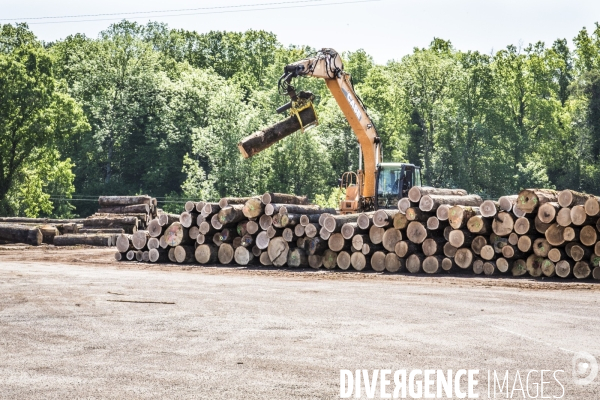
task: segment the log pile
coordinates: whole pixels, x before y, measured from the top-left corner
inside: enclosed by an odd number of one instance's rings
[[[409,197],[401,200],[397,209],[338,216],[335,211],[308,204],[307,198],[273,193],[245,198],[225,198],[218,202],[188,202],[180,216],[164,214],[150,221],[148,229],[118,236],[116,260],[160,262],[305,267],[362,271],[366,270],[433,274],[446,273],[571,278],[600,278],[600,243],[597,238],[600,227],[600,198],[567,190],[560,192],[542,189],[523,190],[518,195],[501,197],[498,201],[486,200],[458,189],[442,189],[415,187],[409,193]]]

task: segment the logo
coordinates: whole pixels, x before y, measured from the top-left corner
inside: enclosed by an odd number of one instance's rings
[[[347,99],[351,107],[359,121],[362,119],[362,115],[359,106],[354,99],[352,95],[343,88],[342,87],[342,91]]]
[[[594,381],[598,374],[598,364],[596,359],[590,354],[583,352],[577,354],[573,357],[572,364],[573,366],[572,375],[574,383],[578,385],[587,385]]]

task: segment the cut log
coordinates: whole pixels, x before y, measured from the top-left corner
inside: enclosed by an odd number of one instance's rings
[[[534,225],[533,221],[526,217],[519,217],[514,223],[514,232],[519,235],[525,235],[530,233],[534,233],[535,229],[535,225]],[[551,203],[548,203],[543,206],[550,204]]]
[[[160,244],[160,247],[163,249],[167,249],[165,248],[169,247],[169,246],[166,240],[166,236],[165,235],[161,236],[159,240]]]
[[[259,225],[257,222],[253,221],[248,221],[248,223],[246,225],[247,234],[254,235],[259,231]]]
[[[572,221],[571,216],[571,209],[567,208],[563,208],[558,211],[558,212],[556,216],[556,223],[561,226],[565,227],[571,225]]]
[[[430,212],[436,210],[441,205],[447,205],[451,206],[458,205],[468,206],[472,206],[479,207],[483,201],[480,196],[476,195],[462,195],[458,196],[440,195],[423,195],[419,203],[419,210],[426,212]]]
[[[398,201],[398,208],[401,213],[405,213],[408,208],[413,207],[418,207],[418,203],[412,202],[407,198],[403,198]]]
[[[129,216],[121,216],[119,217],[99,217],[89,218],[83,221],[83,226],[88,227],[113,227],[134,226],[138,226],[138,218]]]
[[[147,204],[134,204],[136,205],[104,207],[97,210],[98,213],[113,214],[126,214],[143,213],[148,214],[150,211],[150,206]]]
[[[267,192],[261,196],[261,201],[266,205],[272,203],[292,204],[303,205],[308,205],[310,200],[305,196],[299,196],[288,194],[277,193],[273,193]]]
[[[508,196],[503,196],[498,199],[498,201],[499,209],[506,212],[510,212],[513,208],[513,206],[516,202],[518,197],[518,195],[512,195]]]
[[[537,215],[541,222],[546,223],[553,223],[556,217],[560,210],[560,204],[555,202],[550,202],[541,205],[538,210]]]
[[[347,270],[350,268],[351,264],[351,255],[349,252],[345,251],[340,251],[342,252],[339,252],[337,257],[337,261],[336,261],[339,268],[343,270]]]
[[[300,238],[301,237],[305,235],[305,227],[302,225],[299,224],[294,227],[294,232],[295,236]]]
[[[558,198],[558,192],[554,190],[548,189],[526,189],[519,192],[516,204],[517,208],[526,213],[532,213],[542,204],[550,202],[557,202]]]
[[[508,272],[511,266],[511,264],[507,259],[503,258],[498,258],[496,261],[496,266],[498,270],[500,273],[504,273]]]
[[[322,226],[324,223],[325,218],[329,217],[330,216],[335,214],[329,213],[323,213],[321,214],[317,214],[319,217],[317,222],[315,222],[319,224],[318,225]]]
[[[369,229],[369,236],[370,242],[374,244],[378,244],[382,243],[384,232],[385,234],[385,229],[374,225]]]
[[[322,227],[319,232],[319,238],[320,236],[323,240],[327,240],[331,237],[332,233],[328,231],[323,227]]]
[[[158,238],[149,238],[147,242],[147,246],[148,250],[155,249],[159,249],[160,247],[160,243]]]
[[[189,237],[188,233],[188,229],[184,227],[179,222],[175,222],[169,226],[165,231],[164,236],[166,237],[166,241],[169,246],[174,247],[183,244],[187,244],[191,243],[191,239]]]
[[[526,263],[526,269],[530,276],[535,277],[540,277],[542,274],[542,270],[541,268],[543,263],[545,259],[534,254],[532,254],[527,258]]]
[[[551,223],[544,223],[536,216],[534,220],[534,222],[535,228],[538,233],[545,234],[546,230],[553,224]]]
[[[218,259],[220,264],[229,264],[233,261],[234,255],[234,251],[233,247],[229,244],[227,243],[223,243],[222,245],[218,247]]]
[[[552,247],[548,241],[544,238],[538,238],[534,240],[532,247],[534,254],[540,257],[546,258],[547,257],[549,252],[552,248]]]
[[[511,213],[505,212],[500,212],[493,218],[492,225],[492,229],[495,234],[502,237],[507,236],[513,232],[514,224],[514,217]]]
[[[572,272],[574,264],[574,262],[570,260],[566,260],[564,259],[557,262],[556,261],[555,267],[555,271],[556,275],[562,278],[568,278],[572,276]]]
[[[245,219],[245,216],[243,212],[244,205],[233,205],[219,210],[218,214],[218,219],[220,223],[224,226],[230,224],[236,223]]]
[[[457,189],[437,188],[431,187],[413,186],[408,193],[408,198],[411,202],[418,203],[424,195],[448,196],[467,196],[468,192],[462,189]]]
[[[499,207],[498,202],[491,200],[484,200],[479,206],[481,214],[484,217],[489,217],[487,218],[494,217],[499,211]]]
[[[303,249],[298,248],[294,248],[289,251],[288,255],[287,266],[295,268],[308,266],[308,257],[306,253]]]
[[[198,226],[193,226],[189,228],[188,232],[190,239],[191,239],[195,241],[199,233],[200,235]]]
[[[337,265],[337,259],[338,253],[328,249],[323,254],[322,259],[323,267],[330,270],[334,269]]]
[[[481,250],[484,246],[488,245],[488,241],[486,237],[484,236],[477,236],[472,240],[471,244],[471,248],[473,252],[477,255],[481,255]]]
[[[588,216],[598,216],[600,213],[600,198],[596,197],[592,197],[587,200],[584,206],[585,211]]]
[[[499,272],[495,261],[485,261],[483,265],[483,273],[488,276],[491,276],[496,274]]]
[[[285,228],[283,232],[282,233],[282,237],[285,241],[290,242],[291,242],[297,239],[297,238],[294,233],[294,230],[293,230],[289,228]]]
[[[244,204],[242,210],[243,214],[248,218],[256,218],[263,214],[264,210],[264,205],[259,198],[249,198]]]
[[[572,190],[567,189],[559,192],[558,196],[558,200],[557,200],[561,207],[565,207],[566,208],[578,205],[584,205],[588,199],[595,198],[591,195],[577,192]]]
[[[452,230],[449,235],[448,241],[453,247],[459,248],[464,246],[468,246],[472,241],[474,239],[474,235],[467,231],[468,230]]]
[[[421,222],[413,221],[408,225],[406,234],[408,239],[412,242],[418,244],[422,244],[429,234],[425,227]]]
[[[387,254],[386,254],[384,262],[385,270],[391,273],[395,273],[398,272],[403,269],[404,260],[400,259],[395,253],[389,253]]]
[[[360,252],[353,252],[351,256],[351,264],[354,269],[358,271],[361,271],[365,269],[367,265],[367,259],[365,255]]]
[[[213,236],[213,243],[218,246],[221,246],[222,244],[227,243],[231,244],[236,236],[235,236],[234,232],[228,229],[223,229],[222,231],[218,232],[216,232]]]
[[[449,242],[446,242],[443,247],[443,251],[444,255],[448,258],[453,258],[455,255],[458,249],[450,244]]]
[[[363,230],[359,229],[356,222],[348,222],[350,223],[345,223],[341,228],[340,232],[345,239],[351,240],[354,235],[366,232]]]
[[[328,246],[330,250],[337,253],[338,252],[345,249],[346,245],[346,241],[340,233],[334,233],[328,240]]]
[[[358,234],[360,235],[355,235],[352,239],[352,248],[357,251],[361,250],[364,243],[369,241],[368,235]]]
[[[131,243],[131,239],[132,239],[131,235],[121,234],[117,236],[116,243],[117,251],[122,252],[120,253],[125,253],[130,250],[133,249],[133,244]]]
[[[394,252],[395,247],[398,242],[402,240],[402,235],[401,231],[393,228],[388,228],[390,229],[386,229],[383,235],[382,240],[383,247],[390,252]]]
[[[289,249],[288,243],[280,237],[273,237],[269,243],[267,250],[270,258],[274,265],[279,267],[285,265],[287,261]]]
[[[246,248],[242,246],[239,247],[234,250],[234,258],[235,262],[239,265],[248,265],[253,260],[254,256],[252,252],[251,252]]]
[[[268,215],[264,214],[260,217],[259,222],[259,224],[261,229],[266,230],[272,225],[272,217]]]
[[[406,229],[410,221],[406,218],[406,215],[399,212],[394,216],[393,225],[395,229]]]
[[[556,263],[566,258],[566,254],[563,249],[556,248],[552,248],[548,253],[548,257],[552,262]]]
[[[326,230],[332,233],[336,232],[340,232],[344,224],[351,223],[356,223],[358,218],[358,214],[347,214],[345,215],[332,215],[325,218],[322,225]]]
[[[413,254],[417,253],[421,251],[418,245],[412,242],[408,241],[399,241],[395,246],[394,250],[395,254],[399,257],[404,258],[412,254]]]
[[[479,235],[483,235],[491,233],[492,229],[492,224],[489,219],[482,216],[477,216],[477,215],[470,218],[467,222],[467,228],[469,232]]]
[[[150,205],[152,198],[146,195],[140,195],[138,196],[100,196],[98,200],[100,207],[104,207],[125,206],[130,205],[145,204]]]
[[[517,259],[513,264],[511,270],[512,275],[515,276],[522,276],[526,274],[527,272],[527,265],[525,260],[521,259]]]
[[[494,259],[495,255],[496,254],[493,246],[489,245],[486,245],[481,248],[480,253],[481,258],[485,260],[490,260]]]
[[[122,234],[126,231],[122,228],[81,228],[76,231],[71,233],[76,233],[85,234],[83,233],[92,234]],[[40,228],[44,237],[43,242],[51,244],[52,242],[47,241],[46,236],[43,231],[41,226]],[[137,229],[133,232],[133,233],[137,232]]]
[[[575,227],[569,226],[564,228],[563,235],[563,239],[567,242],[571,242],[579,239],[580,233],[580,229]]]
[[[198,234],[198,236],[196,238],[196,243],[199,244],[205,244],[207,239],[206,240],[206,236],[202,234]],[[162,236],[161,239],[163,238]],[[161,246],[162,248],[162,243]]]
[[[600,267],[595,267],[593,270],[592,275],[593,279],[598,280],[600,280]]]
[[[142,254],[142,262],[149,262],[149,252],[147,251],[143,251]]]
[[[198,201],[200,202],[196,202],[195,205],[196,212],[201,213],[206,203],[203,201]]]
[[[443,236],[446,241],[450,240],[449,239],[449,236],[453,229],[451,226],[447,226],[443,231]]]
[[[304,214],[300,216],[300,225],[305,226],[309,224],[310,223],[319,223],[319,217],[320,219],[323,214],[312,214],[308,215]]]
[[[442,265],[443,257],[441,256],[435,256],[431,255],[433,256],[429,256],[424,259],[422,264],[422,268],[425,273],[432,274],[440,273],[442,270]]]
[[[545,233],[546,240],[553,246],[560,246],[565,243],[563,235],[565,228],[556,223],[548,228]]]
[[[380,227],[386,227],[393,224],[393,220],[395,215],[399,213],[399,210],[394,210],[380,209],[375,212],[372,219],[373,225]]]
[[[301,205],[279,204],[271,204],[274,208],[279,214],[302,214],[306,215],[327,213],[332,214],[336,213],[335,209],[329,208],[324,209],[316,205]],[[268,205],[264,208],[266,209]]]
[[[305,228],[305,235],[310,238],[312,238],[316,237],[319,232],[320,228],[321,227],[317,224],[311,223],[312,224],[308,224]]]
[[[516,246],[518,243],[519,235],[513,232],[508,237],[508,243],[514,246]]]
[[[472,269],[473,273],[477,275],[481,275],[483,273],[484,269],[484,264],[485,264],[484,260],[480,259],[475,259],[472,265]]]
[[[174,254],[175,259],[177,263],[189,263],[194,261],[195,259],[194,253],[195,251],[193,246],[180,246],[182,245],[175,247]]]
[[[457,267],[455,262],[454,262],[453,258],[452,258],[447,257],[443,258],[441,266],[443,271],[449,272],[453,271]]]
[[[597,231],[593,226],[587,225],[583,227],[582,227],[579,234],[579,239],[583,245],[588,246],[594,246],[596,243],[598,239],[597,235]]]
[[[132,250],[129,250],[126,254],[126,258],[128,261],[132,261],[136,259],[136,251]]]
[[[475,207],[469,207],[465,206],[455,205],[449,209],[448,216],[448,220],[451,227],[455,229],[460,229],[467,226],[466,225],[470,218],[476,215],[480,215],[479,208]]]
[[[436,216],[432,216],[427,219],[426,225],[427,229],[433,231],[445,228],[449,224],[445,221],[440,221]],[[401,215],[403,214],[398,214]]]
[[[436,211],[436,217],[441,221],[447,221],[449,217],[449,213],[450,207],[449,205],[440,205]]]
[[[503,257],[507,259],[519,258],[523,256],[524,254],[517,249],[516,246],[510,245],[506,245],[502,247],[501,252]]]
[[[323,240],[319,237],[311,238],[308,242],[308,251],[309,255],[320,254],[325,250],[328,248],[328,241]]]
[[[159,219],[154,219],[148,224],[147,229],[151,237],[156,238],[157,238],[163,234],[163,226],[160,224]]]
[[[591,275],[591,270],[588,263],[584,261],[579,261],[577,262],[576,262],[573,268],[573,275],[578,279],[586,279],[590,277]]]
[[[162,249],[163,248],[159,248],[157,249],[150,249],[149,252],[149,261],[153,263],[162,262],[167,262],[168,260],[168,250]]]
[[[405,215],[407,220],[409,221],[413,221],[426,222],[429,218],[431,215],[431,213],[427,213],[422,211],[418,208],[414,207],[410,207],[412,208],[407,209]]]
[[[78,245],[101,246],[105,246],[109,247],[113,245],[113,235],[109,234],[87,235],[89,234],[71,234],[67,235],[62,235],[54,237],[54,246],[73,246]],[[39,233],[39,244],[42,240],[41,237],[41,233],[37,228],[33,229]]]
[[[576,205],[571,208],[570,215],[571,220],[574,225],[579,226],[586,224],[594,223],[598,220],[590,217],[586,214],[584,206]]]
[[[158,216],[158,220],[160,225],[163,226],[168,226],[175,222],[179,222],[179,219],[180,215],[174,214],[163,213]]]
[[[260,254],[259,259],[260,264],[264,266],[272,266],[273,264],[269,257],[268,253],[269,252],[265,251]]]
[[[546,258],[542,263],[541,268],[542,274],[547,277],[554,277],[555,275],[555,263],[550,260]]]
[[[589,259],[592,253],[590,249],[584,246],[577,244],[576,244],[570,248],[570,257],[575,261],[580,261],[584,259]]]
[[[406,267],[408,271],[409,272],[414,274],[422,271],[422,264],[425,258],[424,254],[420,254],[416,253],[409,256],[406,261]]]
[[[142,250],[146,247],[147,241],[150,237],[150,236],[148,231],[137,231],[136,233],[132,235],[132,243],[134,248],[138,250]]]

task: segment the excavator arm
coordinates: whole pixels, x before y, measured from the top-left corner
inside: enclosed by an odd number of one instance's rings
[[[295,89],[290,83],[293,78],[300,76],[314,77],[324,79],[329,89],[349,123],[358,140],[364,162],[364,171],[358,170],[358,187],[361,204],[360,208],[372,208],[374,204],[377,174],[377,164],[381,162],[380,140],[374,125],[360,99],[355,92],[352,84],[350,75],[343,70],[343,63],[337,52],[332,49],[323,49],[313,56],[288,65],[284,69],[284,73],[279,82],[280,88],[291,97],[292,102],[277,111],[282,111],[288,108],[293,108],[302,93],[296,94]]]

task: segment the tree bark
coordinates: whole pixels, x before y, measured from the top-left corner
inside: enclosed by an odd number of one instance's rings
[[[100,207],[104,207],[123,206],[143,204],[150,205],[152,204],[152,197],[145,195],[141,195],[139,196],[100,196],[98,200]]]
[[[332,233],[336,232],[340,232],[344,224],[351,223],[355,223],[358,218],[358,214],[348,214],[344,215],[333,215],[329,216],[324,219],[323,227],[328,231]]]
[[[384,228],[392,224],[393,224],[394,216],[400,212],[397,210],[393,210],[381,209],[376,211],[373,215],[372,220],[373,225],[379,227]]]
[[[308,198],[305,196],[298,196],[289,194],[277,193],[273,193],[267,192],[261,196],[262,203],[266,205],[272,203],[292,204],[301,205],[310,205]]]
[[[466,190],[460,189],[449,189],[443,188],[425,187],[413,186],[408,193],[408,199],[414,203],[418,203],[424,195],[459,196],[467,196],[468,194]]]
[[[441,205],[447,205],[452,206],[457,205],[470,206],[474,206],[479,207],[483,201],[480,196],[476,195],[463,195],[459,196],[437,195],[426,195],[421,198],[419,205],[419,210],[426,212],[430,212],[436,210]]]
[[[68,235],[55,236],[54,240],[54,246],[70,246],[79,245],[102,246],[107,246],[109,247],[113,245],[113,235],[107,234],[90,235],[84,234],[72,234]],[[40,244],[41,242],[41,232],[40,235]]]
[[[587,200],[594,198],[595,196],[588,194],[581,193],[571,190],[567,189],[559,192],[557,200],[561,207],[569,208],[578,205],[584,206]]]

